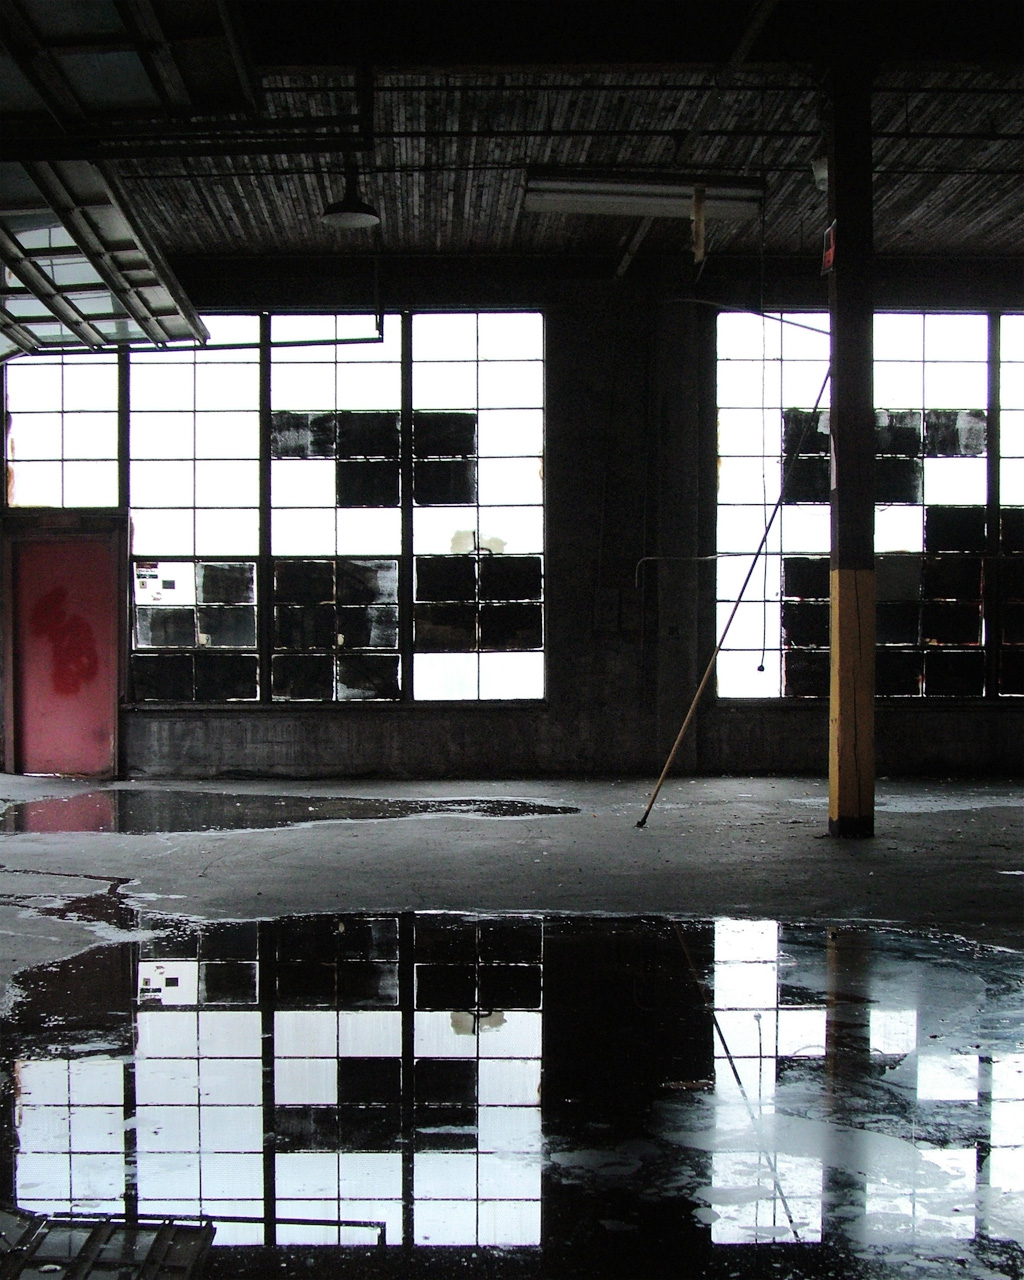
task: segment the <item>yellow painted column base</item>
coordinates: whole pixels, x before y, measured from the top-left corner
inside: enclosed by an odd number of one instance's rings
[[[830,712],[829,735],[829,833],[841,837],[871,837],[874,833],[875,753],[874,749],[875,571],[871,570],[833,569],[830,576]]]

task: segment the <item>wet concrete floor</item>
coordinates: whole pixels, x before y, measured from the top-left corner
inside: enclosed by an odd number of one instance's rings
[[[423,911],[331,912],[214,922],[130,904],[113,892],[107,925],[121,940],[17,973],[0,1028],[3,1086],[0,1197],[34,1210],[211,1216],[219,1225],[208,1276],[727,1277],[828,1277],[833,1280],[1024,1277],[1024,994],[1020,952],[921,930],[764,917]]]

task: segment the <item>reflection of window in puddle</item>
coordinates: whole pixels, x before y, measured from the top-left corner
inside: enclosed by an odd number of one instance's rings
[[[903,1149],[897,1156],[892,1140],[866,1132],[860,1136],[865,1147],[864,1156],[873,1170],[886,1170],[886,1175],[869,1179],[866,1184],[864,1219],[856,1230],[865,1242],[968,1240],[975,1236],[976,1149],[939,1149],[899,1143]]]

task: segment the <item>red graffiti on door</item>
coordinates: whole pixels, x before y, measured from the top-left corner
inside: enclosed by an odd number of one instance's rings
[[[51,675],[54,692],[66,696],[73,696],[97,677],[99,662],[94,633],[88,621],[79,614],[66,613],[67,587],[56,587],[39,598],[31,609],[30,624],[33,635],[49,639],[52,647]]]

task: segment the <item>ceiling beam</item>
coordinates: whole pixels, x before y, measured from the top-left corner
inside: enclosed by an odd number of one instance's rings
[[[116,10],[124,25],[134,39],[136,52],[154,89],[167,109],[180,111],[193,106],[192,101],[158,17],[149,0],[114,0]]]
[[[106,339],[61,292],[49,277],[33,262],[27,257],[17,241],[0,225],[0,259],[8,270],[60,321],[88,347],[99,348],[105,345]]]

